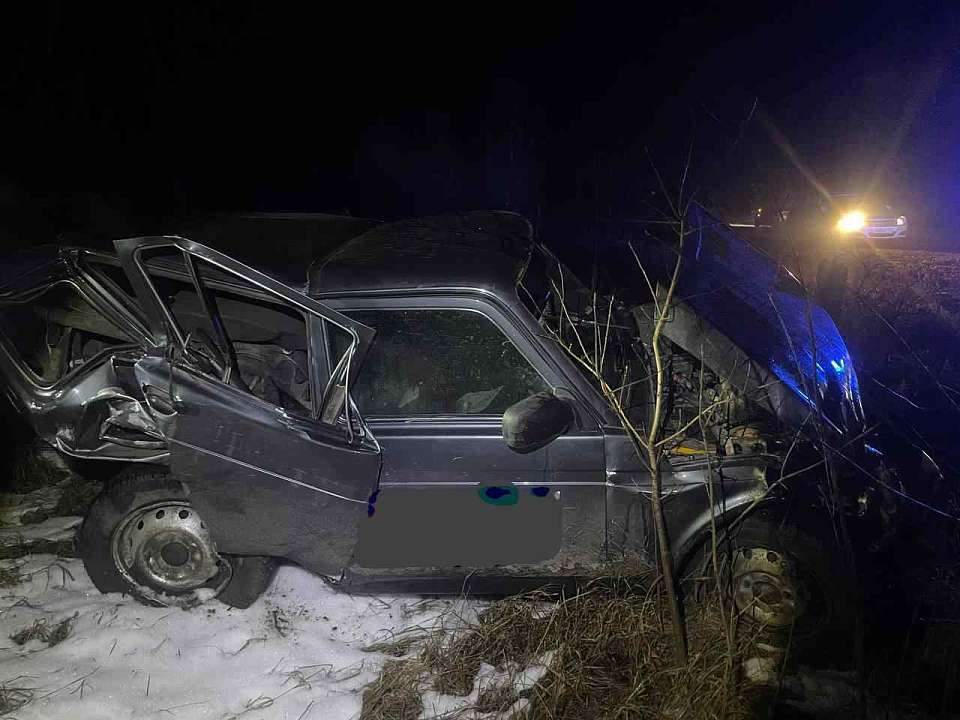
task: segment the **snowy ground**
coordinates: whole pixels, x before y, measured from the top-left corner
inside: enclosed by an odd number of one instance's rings
[[[69,718],[73,720],[111,718],[289,718],[316,719],[356,718],[360,712],[362,687],[376,677],[384,657],[360,649],[406,628],[430,623],[457,601],[427,600],[417,597],[353,597],[337,591],[317,577],[295,566],[282,567],[268,592],[248,610],[235,610],[215,601],[190,611],[144,607],[126,596],[100,594],[88,579],[79,560],[40,555],[2,563],[7,567],[16,562],[23,577],[18,585],[0,590],[0,687],[29,689],[33,699],[13,714],[18,718]],[[49,626],[74,617],[68,638],[51,647],[37,638],[19,647],[9,637],[41,619]]]
[[[318,577],[295,566],[281,566],[269,590],[248,610],[233,609],[215,600],[192,610],[147,607],[119,594],[101,595],[90,581],[80,560],[44,554],[69,545],[81,517],[49,516],[75,477],[22,494],[0,493],[0,549],[4,555],[34,553],[0,561],[0,714],[12,708],[11,717],[82,720],[130,718],[292,718],[296,720],[358,718],[363,687],[377,677],[385,656],[362,649],[408,629],[434,626],[440,618],[472,617],[479,604],[461,600],[426,599],[418,596],[387,597],[351,596],[338,591]],[[29,628],[53,629],[67,620],[66,639],[52,645],[38,637],[19,645],[12,637]],[[423,703],[425,716],[451,707],[451,699]]]

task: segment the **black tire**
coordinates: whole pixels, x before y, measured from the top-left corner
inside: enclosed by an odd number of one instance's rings
[[[95,500],[83,523],[77,538],[77,547],[88,574],[95,586],[103,593],[117,592],[129,595],[146,605],[157,606],[172,604],[189,607],[202,601],[183,596],[183,603],[164,602],[124,576],[113,559],[112,538],[120,523],[135,510],[159,502],[188,500],[184,486],[172,477],[169,472],[156,467],[134,466],[119,473]],[[277,564],[275,558],[255,556],[225,556],[221,558],[229,563],[231,573],[228,581],[217,596],[223,603],[239,608],[247,608],[260,596],[270,583]]]
[[[232,555],[226,556],[232,567],[233,574],[231,580],[217,598],[225,604],[240,609],[245,609],[251,606],[262,594],[270,584],[278,565],[277,559],[269,556],[245,556]]]

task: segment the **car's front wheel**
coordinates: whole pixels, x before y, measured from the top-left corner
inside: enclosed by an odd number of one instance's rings
[[[720,585],[733,603],[737,616],[790,643],[800,659],[810,654],[833,663],[848,662],[853,625],[853,615],[851,583],[843,569],[837,549],[826,546],[791,523],[785,522],[774,513],[768,515],[760,512],[746,518],[725,533],[717,549],[717,562],[722,575]],[[717,587],[710,546],[704,546],[689,559],[681,576],[688,599],[700,600]]]
[[[134,468],[120,474],[94,502],[82,526],[78,540],[78,549],[91,579],[100,592],[124,592],[149,605],[191,607],[215,597],[234,607],[248,607],[267,588],[276,565],[274,558],[223,555],[219,553],[203,519],[191,506],[181,484],[165,471],[156,469]]]

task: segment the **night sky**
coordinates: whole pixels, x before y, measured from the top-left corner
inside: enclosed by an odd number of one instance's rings
[[[873,183],[908,203],[913,217],[939,222],[960,199],[960,79],[957,12],[947,3],[686,3],[662,7],[593,3],[533,6],[449,3],[436,7],[313,4],[308,12],[271,3],[215,3],[200,7],[36,3],[2,24],[4,163],[0,168],[0,208],[8,218],[58,217],[57,223],[78,225],[195,210],[314,211],[388,218],[472,208],[510,208],[537,217],[627,218],[642,214],[646,195],[655,187],[651,158],[673,189],[692,140],[691,184],[703,200],[733,217],[774,191],[807,185],[785,148],[831,191],[859,190]],[[35,225],[41,234],[57,224]]]

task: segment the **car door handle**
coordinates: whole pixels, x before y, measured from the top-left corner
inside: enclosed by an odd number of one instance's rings
[[[170,416],[177,414],[180,407],[179,403],[173,400],[168,392],[154,386],[146,386],[144,389],[144,394],[150,408],[161,415]]]

